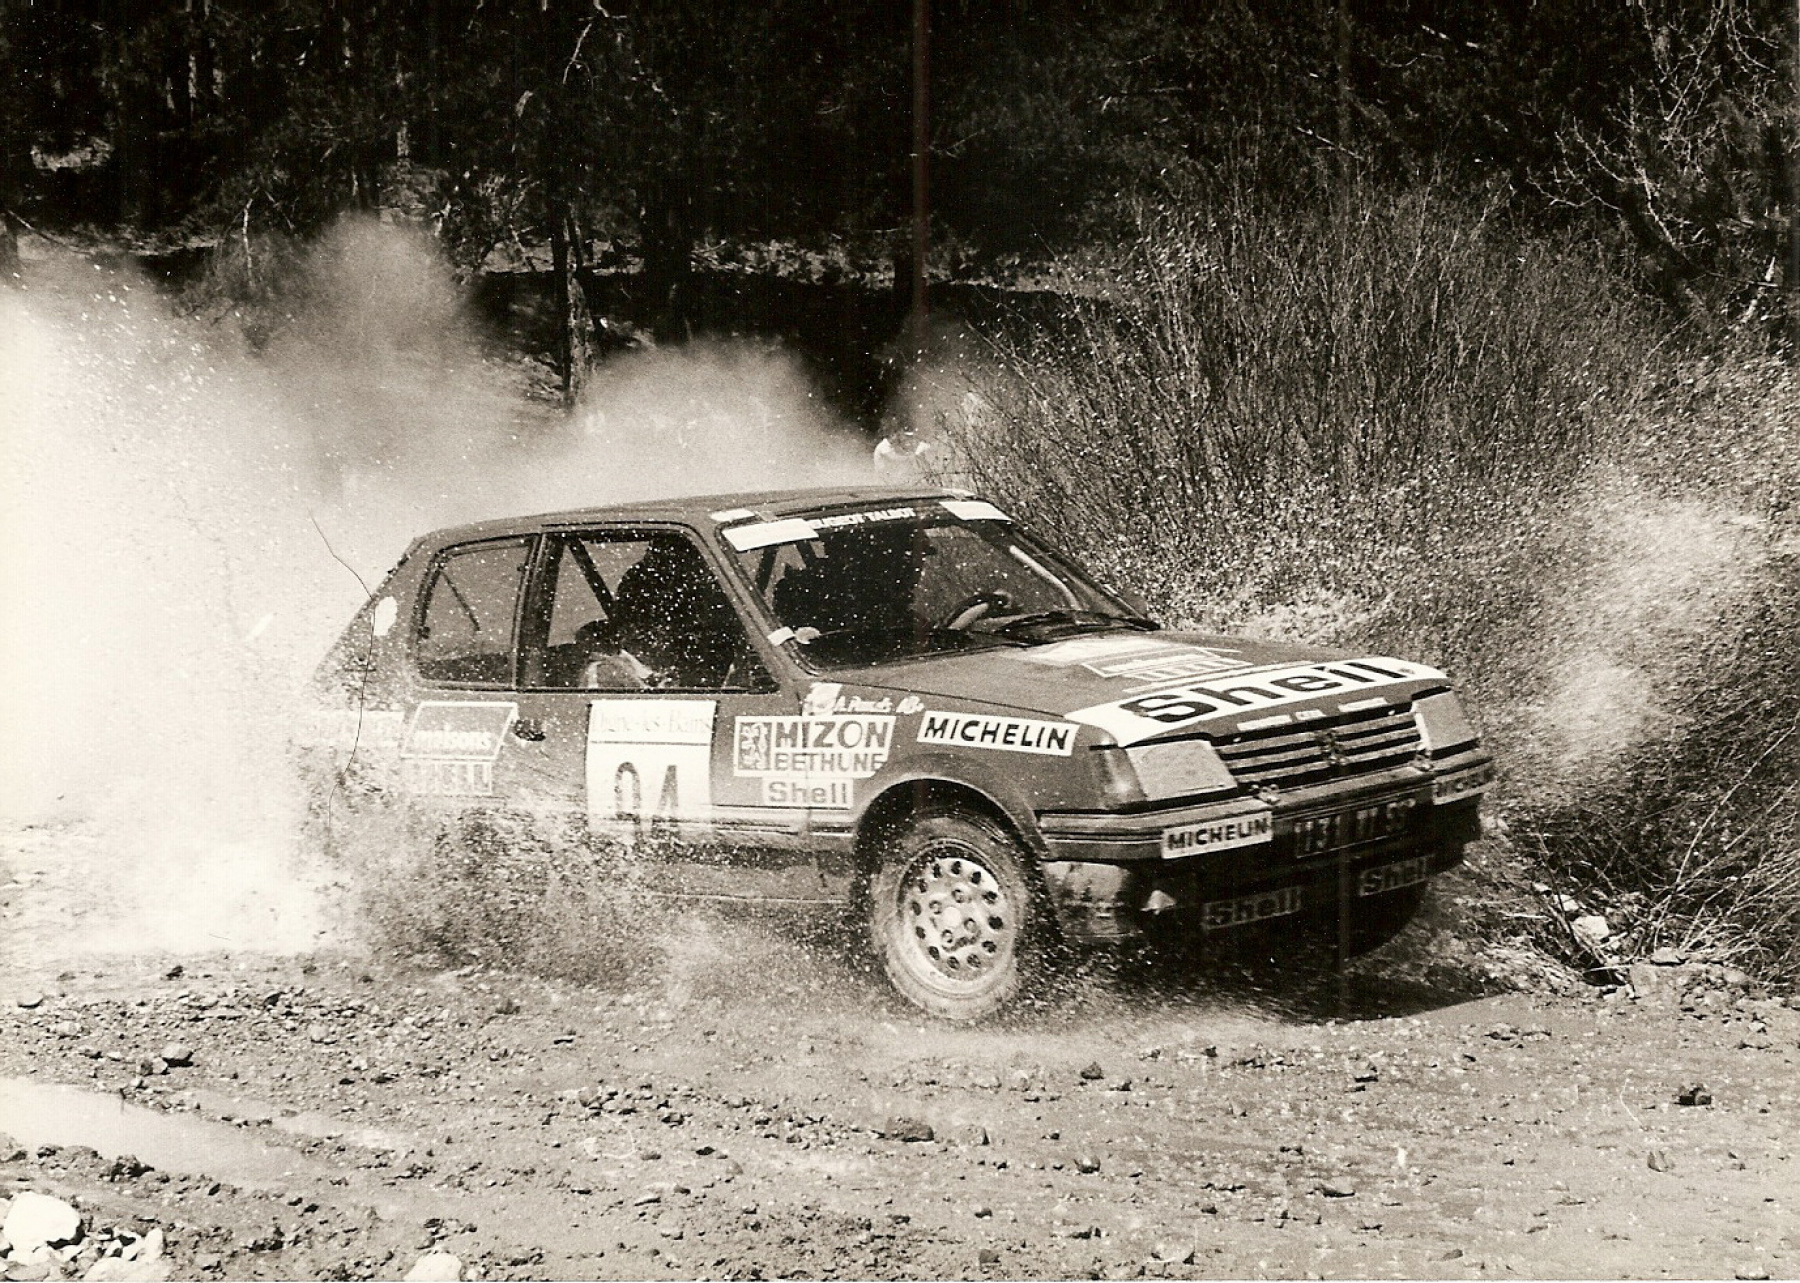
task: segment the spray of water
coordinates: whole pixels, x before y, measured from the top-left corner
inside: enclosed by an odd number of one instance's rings
[[[1566,517],[1582,548],[1585,565],[1571,574],[1552,600],[1549,631],[1553,641],[1522,751],[1535,762],[1536,793],[1547,796],[1567,787],[1590,785],[1625,763],[1635,748],[1678,732],[1688,714],[1676,692],[1695,648],[1726,611],[1753,590],[1776,547],[1764,523],[1719,499],[1656,495],[1624,473],[1605,471],[1596,478],[1581,509]]]
[[[865,457],[791,363],[773,350],[724,345],[634,355],[603,368],[572,415],[529,401],[521,368],[484,350],[458,290],[425,237],[354,221],[325,237],[292,290],[291,321],[263,353],[250,352],[227,326],[177,316],[133,274],[54,255],[30,262],[26,290],[0,297],[0,531],[5,543],[0,658],[15,690],[0,745],[0,811],[11,824],[80,825],[111,898],[94,943],[124,948],[302,947],[319,942],[329,920],[295,850],[306,800],[293,782],[285,747],[305,678],[338,629],[412,535],[454,521],[671,494],[861,480]]]

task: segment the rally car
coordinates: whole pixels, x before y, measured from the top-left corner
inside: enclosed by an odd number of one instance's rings
[[[930,1013],[970,1021],[1001,1008],[1038,978],[1049,946],[1172,932],[1201,940],[1271,919],[1345,917],[1365,948],[1404,926],[1430,877],[1460,862],[1493,769],[1443,672],[1408,660],[1166,630],[989,503],[962,491],[873,488],[718,496],[566,512],[457,527],[419,538],[358,614],[320,670],[320,690],[334,706],[336,752],[413,807],[545,817],[630,861],[634,884],[660,892],[854,906],[898,992]]]

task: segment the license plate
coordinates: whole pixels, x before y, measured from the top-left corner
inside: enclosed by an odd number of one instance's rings
[[[1302,893],[1299,887],[1291,887],[1225,900],[1207,902],[1202,905],[1202,929],[1208,931],[1249,924],[1271,918],[1299,912],[1302,907]]]
[[[1410,796],[1297,820],[1293,823],[1294,853],[1297,858],[1305,858],[1398,835],[1406,831],[1418,803],[1418,798]]]
[[[1396,890],[1426,881],[1429,876],[1429,859],[1422,856],[1384,866],[1365,870],[1359,875],[1358,896],[1373,896]]]

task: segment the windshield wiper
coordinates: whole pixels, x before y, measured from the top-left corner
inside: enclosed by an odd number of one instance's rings
[[[1059,625],[1081,628],[1107,628],[1121,626],[1140,631],[1155,631],[1162,627],[1158,622],[1141,616],[1115,614],[1101,611],[1078,609],[1055,609],[1038,611],[1001,618],[985,631],[1005,633],[1024,628]]]

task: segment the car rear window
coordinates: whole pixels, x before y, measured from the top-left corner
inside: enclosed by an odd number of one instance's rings
[[[519,539],[454,548],[439,557],[426,591],[415,651],[419,673],[428,680],[459,685],[504,686],[511,684],[514,633],[518,601],[529,561],[530,540]]]

